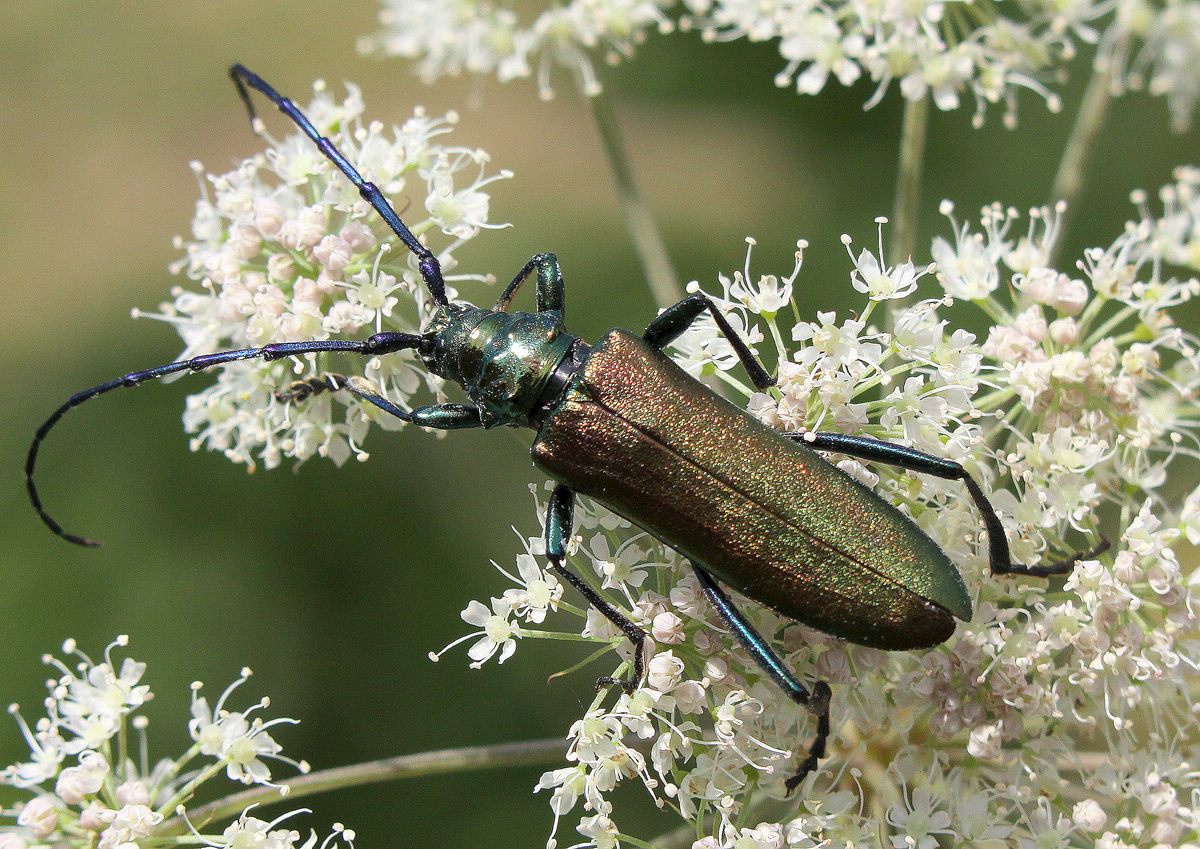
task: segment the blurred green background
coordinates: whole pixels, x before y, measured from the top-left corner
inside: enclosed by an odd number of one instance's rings
[[[129,318],[130,306],[154,307],[173,285],[171,236],[188,231],[196,190],[187,162],[198,158],[216,172],[257,149],[225,70],[239,60],[302,101],[315,77],[361,84],[369,118],[400,121],[416,103],[463,112],[454,143],[484,147],[517,178],[493,187],[493,217],[515,227],[482,235],[459,254],[463,268],[507,277],[536,250],[556,251],[569,283],[571,328],[589,338],[616,324],[640,329],[655,312],[624,231],[588,107],[560,75],[558,100],[542,103],[530,82],[421,85],[404,62],[367,60],[354,54],[354,38],[375,28],[376,5],[362,3],[8,3],[0,6],[0,157],[5,310],[0,313],[3,377],[1,480],[0,702],[18,701],[36,716],[44,674],[36,659],[71,635],[95,653],[118,632],[132,635],[131,655],[150,663],[152,740],[160,756],[184,749],[188,682],[198,678],[217,691],[245,664],[256,669],[244,702],[270,693],[275,713],[304,719],[278,735],[287,752],[320,768],[431,748],[563,735],[591,694],[590,671],[546,686],[546,675],[582,657],[582,651],[525,643],[508,665],[471,672],[461,649],[434,666],[425,656],[467,630],[457,615],[470,599],[499,594],[507,584],[487,563],[511,564],[523,535],[538,528],[526,487],[535,476],[520,442],[501,433],[461,432],[439,441],[421,433],[371,434],[371,462],[337,469],[325,462],[249,476],[217,455],[189,453],[179,423],[182,399],[202,378],[110,396],[69,419],[47,444],[40,476],[47,504],[69,527],[107,541],[101,550],[74,549],[46,532],[27,505],[20,470],[34,428],[67,394],[125,371],[171,360],[181,347],[169,326]],[[755,268],[787,272],[796,238],[812,242],[797,294],[803,311],[847,309],[852,302],[841,232],[873,241],[873,216],[890,213],[899,115],[896,99],[863,113],[869,87],[802,98],[771,84],[780,63],[774,44],[704,46],[693,36],[652,37],[635,60],[607,77],[641,182],[683,278],[715,283],[715,273],[741,267],[746,234],[758,238]],[[317,830],[338,819],[357,830],[362,847],[410,845],[542,846],[552,820],[545,796],[531,796],[539,768],[383,785],[315,799]],[[1028,97],[1016,131],[1005,131],[994,113],[983,131],[971,130],[969,110],[932,116],[919,243],[945,231],[936,202],[949,196],[964,215],[995,198],[1021,207],[1044,202],[1083,82],[1077,78],[1067,90],[1063,116]],[[1130,212],[1128,192],[1168,182],[1172,166],[1198,160],[1197,135],[1170,135],[1163,101],[1131,96],[1119,102],[1101,140],[1066,253],[1112,239]],[[642,823],[623,812],[620,824],[634,834],[670,827],[641,796]],[[15,727],[0,737],[4,764],[26,754]]]

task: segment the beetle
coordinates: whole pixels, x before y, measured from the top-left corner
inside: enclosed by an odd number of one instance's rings
[[[250,90],[261,93],[297,126],[357,189],[414,256],[434,309],[422,333],[379,332],[362,341],[298,341],[213,353],[130,373],[80,392],[66,400],[37,430],[24,465],[28,494],[39,517],[57,536],[84,546],[97,543],[66,531],[45,509],[33,479],[38,452],[48,433],[67,411],[101,394],[186,371],[201,371],[235,361],[334,352],[374,357],[411,349],[432,374],[461,385],[470,401],[401,409],[363,377],[329,374],[294,383],[276,393],[279,400],[300,402],[315,393],[344,391],[408,423],[435,429],[527,427],[535,431],[531,449],[533,464],[556,481],[546,510],[545,539],[548,565],[629,638],[634,648],[632,674],[626,678],[602,677],[596,684],[633,690],[644,678],[646,633],[567,567],[566,556],[576,494],[589,496],[680,552],[689,562],[706,597],[759,667],[795,701],[818,718],[815,738],[787,789],[792,790],[825,756],[831,689],[821,680],[808,689],[751,624],[721,584],[798,622],[854,643],[886,650],[925,649],[949,639],[958,620],[970,621],[973,607],[961,576],[944,552],[901,511],[823,459],[817,451],[830,451],[963,483],[983,519],[992,573],[1044,577],[1069,572],[1077,558],[1033,566],[1012,563],[1002,523],[976,481],[959,463],[872,438],[824,432],[780,433],[689,376],[662,351],[704,313],[710,315],[758,389],[766,390],[776,382],[708,297],[695,293],[661,312],[640,335],[614,328],[590,345],[564,328],[565,284],[554,254],[537,253],[519,270],[490,309],[449,301],[438,258],[416,238],[378,188],[357,170],[291,101],[239,63],[229,73],[253,122],[257,120]],[[511,302],[530,277],[535,280],[535,313],[510,311]]]

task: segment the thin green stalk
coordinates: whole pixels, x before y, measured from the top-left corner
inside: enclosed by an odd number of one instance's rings
[[[1110,332],[1138,312],[1134,307],[1124,306],[1115,313],[1098,328],[1091,332],[1083,343],[1083,349],[1087,350],[1109,335]]]
[[[586,636],[578,633],[538,630],[532,630],[521,628],[518,635],[523,638],[568,641],[589,642],[593,643],[602,642],[606,644],[610,642],[596,637]]]
[[[1056,174],[1049,201],[1052,207],[1060,200],[1066,202],[1066,208],[1061,219],[1058,237],[1051,249],[1050,263],[1052,267],[1064,241],[1068,226],[1073,219],[1086,168],[1100,130],[1104,123],[1112,99],[1111,86],[1112,82],[1111,75],[1106,69],[1094,68]]]
[[[552,764],[562,759],[567,743],[560,737],[485,746],[429,751],[318,771],[289,780],[286,799],[291,800],[329,791],[400,779],[487,769]],[[188,814],[191,821],[198,828],[207,823],[235,816],[252,804],[277,802],[281,797],[278,787],[257,787],[190,810]],[[183,833],[188,826],[179,816],[163,824],[162,834]]]
[[[908,261],[914,253],[920,201],[920,190],[929,117],[929,98],[925,96],[917,100],[906,100],[903,114],[891,242],[887,259],[892,264]],[[890,333],[894,326],[894,317],[905,305],[907,298],[886,302],[886,326]]]
[[[191,798],[197,789],[208,780],[227,767],[228,762],[223,759],[210,764],[202,770],[182,787],[165,803],[160,806],[156,812],[163,815],[167,814],[175,810],[181,804]]]
[[[595,120],[616,184],[621,213],[655,301],[660,308],[672,305],[683,298],[683,290],[656,223],[641,198],[636,186],[623,135],[610,98],[605,90],[589,99]]]

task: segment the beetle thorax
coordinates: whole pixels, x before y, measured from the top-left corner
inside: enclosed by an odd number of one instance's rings
[[[433,339],[433,351],[423,356],[431,372],[460,384],[479,410],[485,427],[527,425],[553,372],[570,350],[576,338],[567,332],[556,317],[546,314],[496,312],[467,305],[454,304],[434,318],[427,331]]]

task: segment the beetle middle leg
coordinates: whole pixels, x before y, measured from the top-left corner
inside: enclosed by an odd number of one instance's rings
[[[830,733],[830,719],[829,715],[831,690],[825,681],[816,681],[811,692],[797,678],[711,576],[704,570],[692,564],[696,576],[706,596],[723,620],[732,630],[736,638],[750,654],[755,663],[770,676],[791,699],[817,717],[817,732],[806,757],[795,774],[785,782],[789,793],[797,787],[825,755],[827,739]]]
[[[775,380],[725,318],[712,300],[702,293],[696,293],[665,309],[644,331],[643,338],[648,344],[660,350],[683,334],[703,311],[709,312],[723,335],[727,338],[756,388],[762,391],[775,385]]]
[[[574,587],[601,614],[620,629],[633,644],[633,657],[634,669],[632,677],[622,679],[611,676],[603,676],[597,679],[597,689],[616,684],[627,693],[631,694],[643,680],[645,671],[644,648],[647,635],[643,630],[604,599],[577,575],[566,567],[566,544],[572,533],[573,522],[574,492],[565,485],[559,483],[552,492],[546,513],[545,532],[546,553],[552,569]]]
[[[949,480],[959,480],[965,485],[982,517],[988,536],[990,569],[993,575],[1023,575],[1037,577],[1046,577],[1070,573],[1079,560],[1091,558],[1108,549],[1110,542],[1105,538],[1094,548],[1066,559],[1049,563],[1029,565],[1013,563],[1003,526],[993,507],[977,483],[961,464],[907,447],[868,437],[829,432],[804,432],[783,434],[814,449],[834,451],[865,460],[883,463]]]
[[[276,399],[282,402],[301,402],[314,395],[327,391],[334,392],[345,390],[391,415],[418,426],[445,430],[481,427],[482,423],[478,408],[472,405],[456,404],[427,405],[405,410],[384,397],[377,386],[365,378],[328,373],[319,376],[296,381],[275,393]]]

